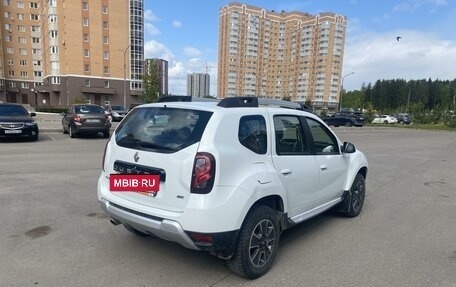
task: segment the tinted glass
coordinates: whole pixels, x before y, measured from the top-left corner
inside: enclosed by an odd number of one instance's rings
[[[5,116],[5,115],[20,116],[28,115],[28,114],[27,110],[23,107],[22,106],[10,105],[0,105],[0,115]]]
[[[116,132],[115,138],[117,145],[129,148],[167,153],[178,151],[197,142],[199,142],[206,126],[212,114],[211,112],[183,109],[155,107],[135,108],[119,126]]]
[[[75,113],[80,114],[87,114],[100,113],[104,113],[104,109],[100,106],[92,106],[86,105],[82,105],[80,106],[75,106]]]
[[[339,150],[338,143],[336,139],[332,133],[324,126],[320,123],[312,119],[307,118],[307,120],[313,139],[316,154],[319,155],[335,154],[339,154]]]
[[[241,118],[239,126],[238,135],[239,142],[244,146],[250,150],[256,153],[261,154],[265,154],[267,151],[267,140],[266,123],[264,117],[259,115],[254,115],[250,116],[245,116]]]
[[[274,125],[276,140],[276,153],[279,155],[289,155],[304,154],[308,154],[308,149],[300,122],[298,117],[294,116],[274,116]]]

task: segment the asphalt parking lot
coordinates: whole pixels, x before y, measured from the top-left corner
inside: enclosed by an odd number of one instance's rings
[[[329,213],[321,215],[285,232],[281,239],[281,246],[274,265],[268,274],[254,281],[248,281],[231,274],[223,261],[204,253],[188,250],[178,245],[152,237],[142,238],[133,235],[121,227],[111,225],[99,207],[96,195],[96,183],[100,172],[102,155],[107,140],[99,136],[72,139],[68,136],[50,129],[41,133],[38,142],[0,141],[0,259],[0,286],[251,286],[456,286],[456,133],[394,128],[345,128],[333,128],[342,140],[351,141],[368,156],[370,166],[367,182],[367,195],[364,208],[360,216],[352,219],[342,218]]]

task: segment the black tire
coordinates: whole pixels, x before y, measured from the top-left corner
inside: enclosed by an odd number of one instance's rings
[[[64,126],[62,126],[62,130],[63,134],[68,134],[68,130],[66,130]]]
[[[384,124],[388,124],[389,123],[386,119],[384,122]]]
[[[30,141],[37,141],[38,139],[38,135],[33,135],[30,139]]]
[[[346,122],[345,123],[345,127],[351,127],[352,125],[353,124],[349,121],[348,121]]]
[[[149,235],[149,234],[142,232],[128,225],[124,225],[125,229],[134,234],[141,237],[148,237]]]
[[[266,273],[272,265],[278,251],[280,234],[278,216],[276,211],[266,206],[259,206],[253,208],[248,214],[241,228],[233,256],[227,262],[229,268],[237,275],[250,279],[254,279],[260,277]]]
[[[76,133],[74,129],[75,129],[74,126],[70,125],[68,129],[69,131],[70,138],[74,138],[76,137]]]
[[[343,207],[340,211],[344,216],[349,217],[355,217],[359,215],[363,206],[364,201],[365,197],[365,178],[359,172],[356,176],[349,193],[344,200],[341,205]]]

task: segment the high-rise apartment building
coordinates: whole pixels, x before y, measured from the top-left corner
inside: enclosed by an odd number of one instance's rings
[[[0,59],[0,101],[23,103],[41,107],[64,107],[76,101],[84,101],[97,104],[127,104],[138,101],[138,97],[141,93],[144,56],[144,15],[143,0],[126,0],[120,1],[98,0],[3,0],[0,4],[0,34],[1,38]]]
[[[210,78],[209,74],[205,73],[193,73],[187,75],[187,93],[189,96],[196,97],[205,97],[210,96]]]
[[[145,62],[145,73],[147,73],[151,76],[151,73],[156,73],[156,79],[158,83],[160,96],[164,95],[168,95],[168,61],[167,61],[163,59],[154,58],[152,59],[146,59]],[[151,68],[153,67],[154,69]]]
[[[265,9],[233,2],[220,9],[219,37],[218,80],[218,97],[246,96],[255,96],[298,101],[311,101],[314,107],[336,109],[338,105],[344,50],[346,26],[346,17],[338,14],[330,13],[322,13],[315,15],[301,12],[269,11]]]

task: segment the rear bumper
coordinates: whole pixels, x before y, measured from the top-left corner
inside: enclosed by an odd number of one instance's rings
[[[166,240],[176,242],[189,249],[200,250],[193,242],[178,222],[170,220],[154,217],[127,209],[110,202],[106,198],[101,198],[100,205],[104,212],[112,219],[114,224],[125,224],[145,233],[149,233]]]

